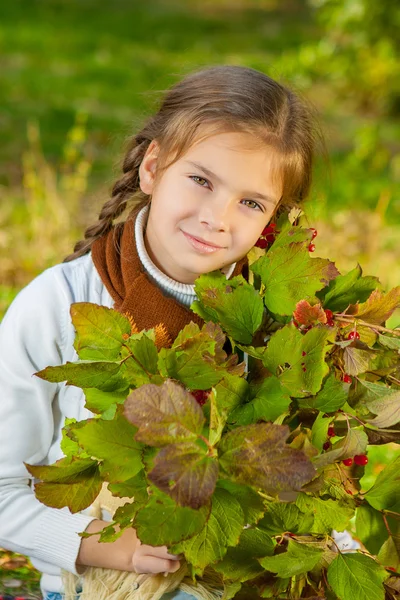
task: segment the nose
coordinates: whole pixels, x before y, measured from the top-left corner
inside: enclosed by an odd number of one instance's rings
[[[229,218],[229,200],[226,198],[215,198],[215,197],[202,205],[199,215],[199,219],[202,225],[209,230],[223,232],[227,231]]]

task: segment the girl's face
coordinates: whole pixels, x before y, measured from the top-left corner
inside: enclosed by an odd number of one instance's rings
[[[184,283],[193,283],[199,275],[227,267],[242,258],[252,248],[272,216],[282,194],[280,178],[273,171],[272,151],[261,147],[250,134],[233,132],[213,135],[195,144],[156,179],[157,160],[159,147],[155,140],[151,143],[139,169],[141,190],[152,197],[145,237],[145,242],[149,255],[157,267],[174,280]]]

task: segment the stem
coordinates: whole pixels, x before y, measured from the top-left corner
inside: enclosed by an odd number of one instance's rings
[[[391,531],[388,523],[387,518],[384,512],[382,510],[382,515],[385,526],[388,532],[390,537],[393,537],[393,535]]]
[[[367,327],[373,330],[386,332],[392,334],[393,336],[400,337],[400,331],[389,329],[385,327],[378,325],[371,324],[362,320],[354,318],[349,316],[344,315],[338,316],[340,315],[335,315],[335,320],[341,321],[350,324],[359,325]]]

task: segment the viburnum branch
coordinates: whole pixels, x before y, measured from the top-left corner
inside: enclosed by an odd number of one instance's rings
[[[355,326],[359,325],[370,328],[370,329],[378,331],[383,331],[391,334],[395,336],[400,337],[400,331],[387,328],[382,326],[369,323],[360,319],[357,319],[353,317],[342,315],[337,314],[333,316],[335,320],[351,324]]]
[[[392,537],[393,535],[390,529],[390,527],[388,523],[387,518],[384,512],[385,511],[381,511],[382,513],[382,517],[386,528],[390,536]]]

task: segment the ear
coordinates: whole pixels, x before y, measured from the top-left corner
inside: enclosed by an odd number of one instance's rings
[[[156,140],[152,140],[148,147],[139,167],[139,175],[140,187],[143,193],[151,195],[154,187],[159,149],[159,145]]]

